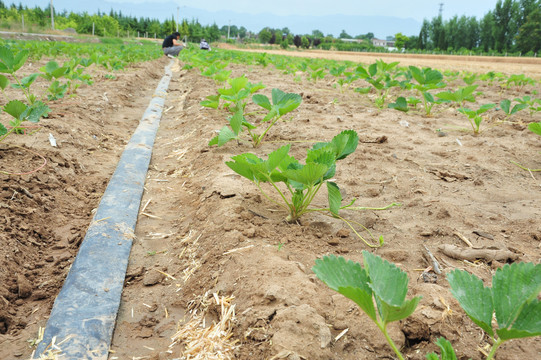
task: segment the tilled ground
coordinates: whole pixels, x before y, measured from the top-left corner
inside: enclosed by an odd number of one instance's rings
[[[311,213],[294,224],[285,223],[285,212],[261,195],[256,186],[234,174],[223,162],[242,152],[253,152],[262,157],[285,143],[292,143],[291,153],[302,160],[314,141],[327,141],[344,129],[355,129],[361,139],[357,151],[337,165],[336,181],[344,193],[345,202],[357,197],[359,206],[377,207],[399,202],[402,206],[383,211],[365,211],[343,214],[385,238],[385,246],[372,251],[406,270],[411,281],[409,296],[424,296],[413,317],[391,326],[391,335],[410,359],[423,359],[428,351],[436,350],[435,339],[442,335],[453,343],[461,359],[481,359],[489,340],[465,315],[451,295],[444,276],[421,277],[428,264],[423,257],[424,245],[434,253],[447,272],[455,268],[466,269],[487,281],[506,260],[467,262],[448,257],[439,250],[443,244],[468,247],[458,236],[469,238],[474,247],[507,249],[522,261],[540,262],[540,175],[519,169],[511,160],[539,169],[540,138],[526,129],[527,122],[541,121],[539,112],[532,117],[523,112],[503,124],[501,114],[491,113],[478,136],[459,129],[469,127],[466,119],[453,108],[440,107],[430,119],[417,113],[404,114],[390,109],[376,110],[371,96],[336,89],[330,76],[316,83],[267,68],[232,66],[233,76],[246,75],[250,81],[266,84],[265,95],[273,88],[301,94],[304,102],[283,122],[277,123],[261,147],[254,150],[248,142],[231,142],[220,148],[208,148],[207,143],[227,121],[227,111],[202,108],[198,102],[215,93],[218,86],[195,70],[175,70],[153,154],[110,358],[172,359],[182,357],[188,342],[172,344],[171,338],[195,315],[194,309],[204,313],[207,325],[220,319],[220,309],[211,305],[213,293],[233,298],[237,317],[231,323],[234,359],[363,359],[394,358],[378,329],[351,302],[328,289],[311,272],[315,259],[331,252],[359,262],[367,246],[339,220]],[[44,128],[23,143],[50,159],[46,168],[27,176],[3,176],[0,203],[2,234],[2,255],[0,298],[8,306],[0,315],[0,358],[26,357],[32,352],[26,340],[36,337],[38,326],[43,326],[51,306],[119,156],[143,112],[168,60],[162,59],[118,75],[118,80],[98,82],[79,97],[58,104],[54,117],[41,123]],[[540,339],[510,341],[499,350],[500,359],[538,358],[541,353]],[[481,84],[482,103],[521,96],[540,88],[509,89],[504,92],[495,85]],[[22,167],[26,151],[3,144],[2,158],[12,172]],[[50,148],[46,139],[50,131],[60,140],[60,148]],[[320,194],[314,203],[324,205],[326,194]],[[36,167],[38,160],[30,157],[28,168]],[[505,63],[493,67],[505,73]]]

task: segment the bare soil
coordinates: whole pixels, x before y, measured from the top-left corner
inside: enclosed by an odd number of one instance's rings
[[[182,359],[186,343],[172,344],[171,338],[192,316],[206,294],[232,296],[236,311],[231,340],[237,340],[232,359],[391,359],[395,357],[376,327],[350,301],[328,289],[310,270],[316,258],[333,253],[360,262],[362,250],[369,250],[396,264],[409,274],[411,296],[424,296],[413,316],[391,327],[391,335],[410,359],[423,359],[426,353],[437,349],[433,342],[442,335],[453,343],[460,359],[483,359],[489,340],[459,308],[443,275],[421,276],[429,264],[423,257],[424,245],[434,253],[446,272],[456,268],[469,270],[489,283],[492,273],[510,259],[463,261],[442,254],[441,245],[469,248],[459,236],[467,238],[475,248],[509,250],[518,260],[539,263],[541,243],[540,173],[524,171],[510,161],[535,169],[541,168],[541,138],[526,129],[529,122],[541,122],[541,115],[522,111],[504,123],[501,113],[491,112],[481,126],[483,133],[473,136],[466,118],[448,105],[437,108],[433,117],[374,108],[373,95],[361,95],[348,89],[340,93],[330,76],[315,83],[303,77],[300,82],[269,67],[230,65],[234,77],[245,74],[251,82],[263,82],[265,95],[273,88],[301,94],[304,102],[287,120],[276,124],[260,148],[254,149],[249,142],[230,143],[220,148],[208,148],[207,143],[227,121],[227,112],[200,107],[200,101],[216,92],[218,86],[195,70],[185,71],[176,64],[149,172],[112,347],[110,359]],[[11,172],[28,172],[40,166],[40,159],[27,150],[41,153],[48,161],[45,168],[27,175],[0,175],[0,359],[28,358],[33,350],[29,342],[45,324],[55,298],[126,142],[138,123],[169,60],[164,58],[117,73],[115,80],[106,79],[102,70],[95,69],[95,85],[80,88],[78,96],[53,103],[51,116],[41,121],[39,131],[32,135],[14,136],[0,144],[0,170]],[[383,211],[350,212],[343,215],[359,222],[385,239],[385,245],[372,251],[339,220],[312,213],[293,224],[285,223],[285,212],[262,196],[255,185],[235,174],[223,163],[241,152],[253,152],[262,157],[285,143],[292,143],[291,153],[302,160],[314,141],[327,141],[344,129],[356,129],[361,141],[356,151],[337,165],[336,181],[344,193],[345,202],[357,197],[359,206],[378,207],[398,201],[402,206]],[[414,58],[415,64],[438,68],[519,73],[540,79],[539,65],[531,72],[517,70],[530,64],[485,61],[462,69],[453,59]],[[500,348],[498,359],[533,359],[541,357],[541,338],[511,341]],[[540,85],[503,90],[495,84],[482,83],[479,104],[541,92]],[[219,319],[219,312],[212,308],[205,314],[207,325]],[[53,149],[48,140],[50,132],[60,145]],[[315,205],[324,205],[326,193],[316,197]],[[24,71],[33,72],[41,64],[32,64]],[[370,63],[367,57],[351,61]],[[407,66],[408,58],[399,58]]]

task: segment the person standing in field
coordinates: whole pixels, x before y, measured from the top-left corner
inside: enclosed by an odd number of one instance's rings
[[[211,50],[210,45],[204,40],[206,39],[202,39],[200,43],[200,49],[203,50]]]
[[[183,48],[184,47],[182,42],[180,42],[180,34],[179,32],[175,32],[165,38],[162,44],[162,49],[165,55],[177,56]]]

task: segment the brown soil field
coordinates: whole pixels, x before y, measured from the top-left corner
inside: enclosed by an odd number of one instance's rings
[[[224,327],[214,333],[230,339],[207,341],[230,359],[392,359],[396,358],[375,325],[353,303],[328,288],[310,271],[316,259],[332,253],[360,262],[366,249],[396,264],[409,275],[409,296],[423,296],[413,316],[389,327],[392,337],[409,359],[424,359],[427,352],[438,350],[434,342],[440,335],[451,341],[460,359],[483,359],[491,340],[468,318],[452,296],[444,274],[456,268],[468,270],[489,284],[493,272],[512,259],[468,261],[449,257],[441,251],[444,244],[466,249],[465,237],[474,248],[508,250],[516,260],[539,263],[541,259],[541,176],[517,167],[512,161],[533,169],[541,169],[541,138],[527,129],[528,123],[541,121],[541,113],[520,112],[505,121],[502,111],[488,111],[477,136],[473,134],[467,119],[450,105],[439,105],[430,118],[418,111],[402,112],[374,107],[374,94],[362,95],[349,88],[341,92],[330,75],[314,83],[301,74],[299,80],[269,67],[229,65],[233,78],[244,74],[253,83],[261,82],[267,87],[259,92],[268,95],[273,88],[302,95],[302,105],[273,127],[261,147],[254,149],[248,141],[230,142],[219,148],[206,145],[227,122],[228,112],[201,107],[200,102],[221,87],[195,69],[182,70],[182,62],[165,58],[134,66],[108,79],[104,70],[92,68],[94,85],[80,87],[78,96],[51,103],[52,113],[32,135],[11,136],[0,144],[0,359],[29,359],[40,327],[44,327],[54,302],[121,153],[139,121],[168,63],[176,61],[151,161],[109,359],[171,359],[214,358],[211,351],[190,348],[189,342],[204,333],[198,326],[221,322]],[[345,129],[358,131],[360,142],[356,151],[338,164],[335,177],[346,203],[356,197],[358,206],[379,207],[398,202],[401,206],[382,211],[367,210],[342,214],[386,239],[383,247],[369,249],[342,221],[316,213],[305,214],[297,223],[285,223],[286,212],[260,194],[257,187],[224,165],[232,156],[249,151],[261,157],[289,142],[292,155],[301,160],[313,143],[328,140]],[[327,57],[365,63],[378,59],[441,69],[526,75],[539,81],[533,86],[502,88],[496,83],[479,82],[478,103],[494,103],[528,94],[539,98],[541,73],[539,59],[410,56],[286,51],[288,56]],[[497,359],[535,359],[541,357],[541,337],[510,341],[499,348]],[[442,266],[444,275],[421,276],[430,264],[424,259],[425,246],[432,251]],[[26,73],[36,72],[45,60],[21,68]],[[316,206],[325,205],[326,195],[324,191],[313,200]],[[48,163],[38,171],[41,161],[34,151],[46,158]],[[57,139],[58,147],[49,145],[49,132]],[[234,309],[234,313],[223,319],[223,309]],[[450,87],[464,85],[459,78]]]

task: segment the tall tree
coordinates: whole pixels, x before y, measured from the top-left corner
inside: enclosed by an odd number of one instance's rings
[[[498,52],[502,52],[511,50],[514,38],[518,30],[516,21],[518,9],[518,3],[516,3],[512,0],[503,0],[498,0],[494,12],[494,26],[493,33],[494,31],[495,48]]]
[[[494,49],[495,41],[494,34],[494,30],[495,24],[493,12],[489,11],[483,18],[480,23],[480,46],[483,50],[483,51],[487,52]]]
[[[441,16],[433,18],[431,25],[431,38],[435,49],[436,48],[442,50],[447,48],[446,40],[445,35],[445,28]]]
[[[526,22],[521,27],[517,39],[517,47],[521,52],[526,53],[531,51],[537,53],[541,50],[541,9],[538,8],[531,12],[528,17]]]
[[[429,47],[430,31],[430,24],[428,20],[424,18],[423,23],[419,34],[418,41],[418,45],[417,45],[419,49],[428,49]]]

